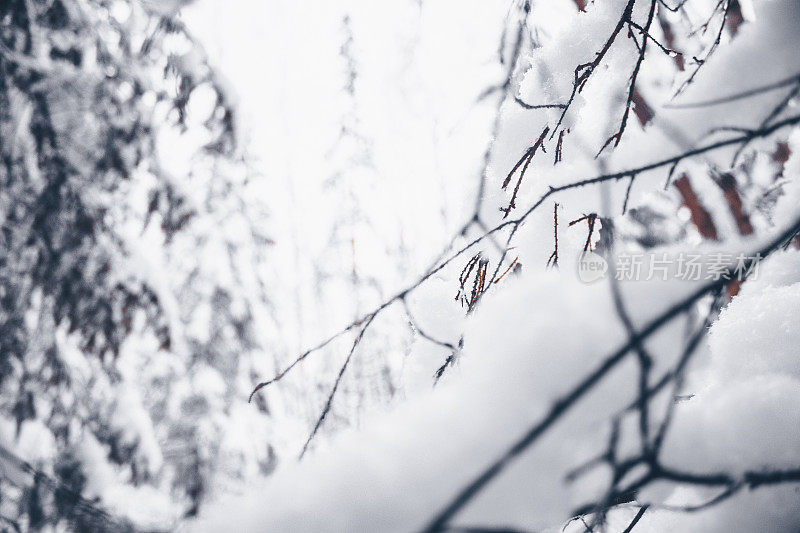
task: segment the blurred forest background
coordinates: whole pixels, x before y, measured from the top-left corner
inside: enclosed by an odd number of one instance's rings
[[[796,292],[794,233],[780,234],[796,211],[798,159],[796,96],[800,93],[800,9],[793,0],[460,1],[450,0],[313,1],[269,0],[1,0],[0,13],[0,531],[217,530],[229,517],[222,500],[244,505],[238,529],[307,530],[409,530],[425,524],[429,515],[504,447],[510,427],[521,429],[569,384],[625,339],[641,366],[612,388],[628,399],[594,399],[583,417],[546,444],[547,455],[531,469],[551,496],[538,499],[519,478],[472,514],[495,524],[559,526],[571,516],[590,515],[635,526],[651,503],[633,506],[647,483],[662,478],[692,486],[690,491],[657,493],[677,511],[699,490],[719,486],[738,499],[742,488],[798,481],[796,416],[774,408],[800,400],[794,327],[786,326],[800,297],[788,292],[755,299],[766,288]],[[585,251],[701,251],[784,250],[766,281],[732,300],[742,284],[713,284],[677,312],[686,318],[645,342],[634,331],[694,285],[623,287],[632,310],[628,319],[617,288],[584,290],[567,280]],[[592,477],[574,499],[547,484],[611,439],[611,458],[623,415],[614,413],[632,399],[638,405],[643,455],[631,463],[651,470],[627,493],[615,459],[610,489]],[[747,518],[788,532],[797,523],[792,486],[776,488],[774,509],[758,499],[674,530],[716,531]],[[717,466],[731,475],[677,473],[659,464],[662,443],[681,465]],[[763,377],[770,402],[737,387],[749,371]],[[665,441],[676,399],[696,394],[687,415]],[[316,487],[303,504],[320,510],[315,522],[295,522],[308,485]],[[759,468],[795,468],[774,478],[751,477],[751,458]],[[663,419],[644,408],[667,384]],[[266,518],[254,497],[275,477]],[[333,434],[361,435],[344,456]],[[683,379],[696,347],[702,377]],[[650,530],[665,531],[674,523],[656,514]],[[250,394],[256,385],[278,374],[280,382]],[[773,446],[741,437],[773,434]],[[319,461],[295,466],[308,449]],[[776,245],[754,247],[777,234],[783,237]],[[717,318],[708,346],[701,336]],[[725,456],[735,465],[697,458]],[[706,440],[691,440],[707,424]],[[663,384],[648,391],[662,370]]]
[[[474,193],[455,177],[471,170],[479,159],[489,115],[471,105],[490,75],[506,5],[483,6],[469,14],[454,3],[438,6],[423,18],[421,5],[412,0],[360,6],[287,2],[194,3],[87,0],[10,0],[0,6],[3,255],[0,261],[0,370],[1,518],[13,531],[60,527],[100,531],[112,527],[168,528],[193,515],[213,493],[247,486],[248,479],[269,473],[282,458],[295,456],[322,404],[346,343],[335,343],[275,391],[246,403],[254,384],[354,318],[425,267],[461,220],[455,211]],[[356,424],[364,406],[386,405],[400,392],[404,356],[414,335],[399,313],[400,326],[378,324],[367,348],[376,355],[354,362],[331,417],[330,428]]]

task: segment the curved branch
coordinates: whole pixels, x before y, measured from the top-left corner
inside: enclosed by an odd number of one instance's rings
[[[617,366],[634,347],[692,306],[698,300],[707,294],[720,289],[727,283],[727,279],[719,279],[704,285],[672,306],[645,326],[623,346],[613,353],[606,356],[599,366],[562,397],[554,402],[547,414],[509,447],[505,453],[487,467],[470,483],[461,490],[428,524],[422,531],[433,533],[440,530],[465,506],[522,453],[534,443],[564,414],[590,391],[612,370]],[[760,257],[765,257],[778,248],[800,229],[800,217],[793,224],[782,232],[766,246],[757,251]],[[736,266],[731,266],[727,269],[729,274],[734,272]],[[709,480],[719,484],[724,484],[726,480]],[[791,478],[793,474],[787,476]]]

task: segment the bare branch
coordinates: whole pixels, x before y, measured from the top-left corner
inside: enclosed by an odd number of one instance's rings
[[[368,317],[355,339],[351,348],[337,376],[332,389],[329,394],[327,401],[312,431],[306,441],[299,456],[299,460],[303,458],[310,444],[330,411],[334,397],[341,382],[342,378],[357,347],[367,329],[376,315],[374,314]]]
[[[711,143],[653,163],[618,172],[605,174],[556,187],[552,187],[516,219],[509,219],[486,231],[431,268],[417,280],[327,340],[304,353],[274,378],[259,385],[254,392],[281,379],[293,368],[310,354],[379,313],[423,284],[427,279],[441,271],[462,255],[484,240],[507,228],[512,228],[506,240],[506,246],[496,267],[490,282],[495,280],[507,254],[509,244],[521,224],[551,196],[560,192],[577,188],[621,179],[625,177],[634,177],[645,172],[672,165],[701,154],[740,143],[749,139],[764,138],[783,128],[800,123],[800,114],[776,122],[769,126],[732,138]],[[463,235],[475,219],[471,218],[459,231],[456,237]]]
[[[639,343],[694,305],[697,300],[709,293],[719,290],[728,282],[724,278],[707,283],[669,308],[646,325],[621,348],[605,357],[600,365],[582,380],[565,395],[554,402],[548,413],[511,445],[506,452],[486,468],[470,483],[457,493],[454,497],[428,524],[423,531],[430,532],[440,531],[450,519],[480,492],[516,458],[535,442],[568,410],[587,394],[604,377],[622,361],[630,350]],[[761,257],[766,257],[800,229],[800,217],[776,238],[757,252]],[[795,474],[800,480],[800,471],[776,477],[781,479],[792,478]],[[730,266],[728,272],[733,273],[735,266]]]
[[[665,108],[678,109],[687,109],[714,106],[748,98],[795,84],[800,82],[800,74],[796,74],[788,78],[756,88],[726,96],[705,101],[686,103],[669,103],[664,105]]]

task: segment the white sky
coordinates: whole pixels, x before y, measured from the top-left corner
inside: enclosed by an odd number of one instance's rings
[[[477,96],[500,78],[496,57],[500,30],[508,9],[508,0],[484,1],[428,0],[421,5],[415,0],[397,0],[350,2],[268,0],[238,0],[224,3],[200,0],[186,9],[183,16],[203,42],[239,99],[241,120],[248,137],[248,147],[265,176],[264,198],[272,214],[271,231],[277,243],[274,258],[285,263],[279,269],[297,276],[286,284],[306,287],[313,276],[314,264],[329,245],[333,226],[340,222],[346,208],[359,211],[358,226],[352,237],[361,275],[377,277],[384,295],[399,288],[403,279],[419,275],[469,214],[474,198],[478,170],[494,111],[492,102],[476,104]],[[349,11],[354,38],[353,53],[358,73],[355,102],[344,93],[347,66],[340,51],[345,38],[343,19]],[[367,144],[353,147],[339,141],[341,124],[349,112],[353,113],[355,131]],[[317,332],[309,332],[304,341],[311,342],[346,322],[345,317],[335,316]],[[347,163],[360,148],[368,154],[368,162],[362,166]],[[329,185],[337,171],[343,176],[337,185]],[[402,265],[398,266],[397,249],[404,249]],[[334,316],[341,305],[330,303],[329,309]]]

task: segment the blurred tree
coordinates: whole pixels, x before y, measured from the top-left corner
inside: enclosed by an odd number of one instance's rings
[[[35,530],[65,522],[81,532],[129,527],[103,519],[86,522],[83,495],[114,507],[104,489],[114,484],[131,486],[117,501],[148,490],[132,490],[147,485],[166,493],[191,514],[198,508],[220,449],[238,372],[248,373],[243,353],[255,347],[252,306],[266,301],[254,270],[242,275],[269,240],[241,204],[249,174],[237,151],[234,113],[227,94],[200,47],[177,17],[178,4],[119,0],[10,0],[0,2],[0,347],[0,444],[8,455],[0,485],[0,518],[17,530]],[[144,256],[178,264],[188,254],[227,255],[226,277],[218,274],[222,267],[197,264],[184,268],[148,269],[135,240],[147,232],[158,247],[144,250]],[[191,191],[164,166],[164,137],[171,132],[169,149],[184,149],[171,141],[187,145],[192,155]],[[213,212],[229,219],[212,226],[196,223],[198,213]],[[128,345],[131,355],[127,370],[115,364]],[[205,391],[195,378],[228,386]],[[241,456],[230,472],[238,476],[247,465]],[[258,455],[271,458],[268,445],[261,444]],[[180,515],[170,508],[160,518]],[[166,440],[179,451],[164,449]],[[143,501],[139,513],[150,513]],[[198,309],[207,315],[198,323]]]

